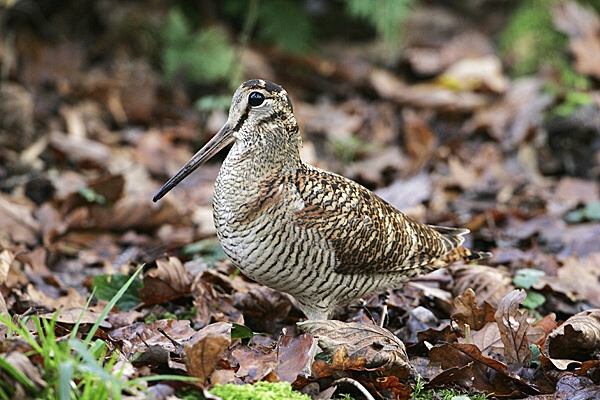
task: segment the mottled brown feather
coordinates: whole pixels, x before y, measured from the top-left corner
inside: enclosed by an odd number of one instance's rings
[[[335,251],[337,260],[336,271],[341,273],[406,272],[413,270],[416,275],[422,267],[435,263],[436,260],[445,261],[445,256],[461,245],[468,230],[423,225],[402,213],[374,194],[358,184],[343,177],[311,167],[307,166],[298,170],[293,181],[306,207],[295,212],[297,226],[304,229],[318,230],[324,237]]]

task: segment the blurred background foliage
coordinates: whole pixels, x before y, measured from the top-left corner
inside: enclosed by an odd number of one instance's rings
[[[49,0],[25,1],[5,0],[0,6],[3,11],[3,29],[10,36],[11,27],[22,26],[24,20],[43,37],[55,42],[67,37],[76,37],[81,41],[101,31],[109,33],[103,42],[94,41],[90,48],[96,55],[89,58],[97,63],[110,54],[118,58],[124,51],[130,55],[150,57],[166,85],[185,87],[202,110],[225,107],[231,90],[238,86],[244,72],[240,58],[241,49],[251,42],[256,47],[269,47],[281,53],[296,57],[308,55],[329,43],[364,43],[383,44],[391,55],[401,54],[403,44],[403,28],[410,14],[420,6],[434,4],[462,14],[466,21],[491,34],[503,56],[504,70],[513,77],[535,74],[539,71],[548,71],[547,92],[562,99],[551,111],[559,115],[565,115],[592,101],[588,93],[592,83],[588,77],[577,74],[568,55],[568,39],[564,33],[557,31],[553,23],[552,7],[563,0],[274,0],[207,0],[189,1],[177,0],[125,1],[103,0]],[[500,24],[491,24],[483,17],[486,13],[502,15]],[[579,0],[580,4],[600,10],[600,0]],[[398,57],[392,56],[392,69],[399,70]],[[53,15],[62,15],[62,20],[49,22]],[[406,78],[426,79],[407,73]]]

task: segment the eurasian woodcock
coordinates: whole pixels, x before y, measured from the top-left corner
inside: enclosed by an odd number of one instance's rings
[[[303,162],[299,153],[302,141],[288,94],[282,87],[274,83],[258,79],[245,82],[235,91],[227,122],[217,134],[182,167],[156,194],[152,200],[158,200],[202,164],[228,145],[233,143],[216,179],[213,204],[217,234],[224,251],[244,274],[259,283],[294,296],[308,319],[328,319],[336,306],[345,304],[374,292],[397,287],[410,278],[448,265],[459,260],[469,261],[492,256],[485,252],[473,252],[461,246],[468,230],[426,225],[418,222],[397,210],[366,188],[342,176],[316,168]]]

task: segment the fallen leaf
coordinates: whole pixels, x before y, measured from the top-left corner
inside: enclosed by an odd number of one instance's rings
[[[143,302],[147,305],[153,305],[177,299],[186,294],[190,293],[193,280],[193,278],[183,265],[180,260],[174,257],[170,257],[167,259],[160,259],[156,260],[157,267],[145,273],[143,279],[143,287],[138,291]]]
[[[231,324],[220,322],[209,325],[194,334],[190,340],[184,343],[184,349],[183,356],[189,375],[198,378],[202,383],[206,383],[207,379],[212,373],[220,360],[224,351],[231,345]]]
[[[333,355],[330,363],[323,360],[315,360],[312,365],[311,371],[314,378],[318,380],[323,378],[330,377],[340,371],[363,371],[366,369],[365,364],[365,358],[361,357],[351,358],[348,354],[346,347],[340,347]]]
[[[411,158],[411,166],[404,172],[404,176],[412,176],[420,170],[430,158],[433,154],[437,145],[437,138],[424,118],[415,111],[410,109],[405,109],[402,114],[404,122],[403,128],[404,138],[404,149]]]
[[[8,196],[4,194],[0,193],[0,238],[8,240],[9,242],[22,243],[32,246],[36,245],[39,241],[39,236],[41,232],[40,225],[32,216],[32,209],[31,205],[18,203]]]
[[[380,368],[389,369],[393,367],[398,367],[407,371],[412,371],[405,348],[404,343],[389,331],[374,325],[368,325],[353,322],[349,323],[333,320],[309,320],[297,324],[300,329],[313,334],[318,341],[319,345],[327,355],[332,356],[341,349],[346,349],[349,358],[364,358],[364,368]]]
[[[9,270],[11,265],[15,258],[14,252],[6,249],[0,252],[0,285],[5,283],[7,279]]]
[[[129,357],[138,351],[142,352],[154,345],[158,345],[170,352],[178,353],[179,351],[175,347],[173,343],[162,334],[160,333],[159,329],[163,330],[168,334],[170,338],[178,342],[182,342],[190,339],[197,331],[190,326],[190,321],[186,320],[176,320],[170,319],[168,320],[161,320],[151,323],[139,322],[120,328],[114,330],[110,332],[111,336],[117,340],[123,340],[131,343],[130,351],[126,355]]]
[[[494,53],[476,58],[467,58],[461,59],[451,65],[438,77],[438,81],[451,88],[464,91],[483,90],[489,90],[496,93],[504,93],[508,87],[508,81],[502,72],[502,61]]]
[[[41,372],[24,353],[17,351],[13,351],[3,355],[3,359],[11,365],[26,377],[28,378],[30,383],[33,385],[33,389],[40,391],[44,389],[48,386],[47,382],[42,377]],[[11,374],[5,375],[0,368],[0,376],[4,375],[2,380],[6,384],[18,384],[14,377]]]
[[[293,383],[311,360],[308,358],[312,355],[311,351],[313,342],[313,335],[303,334],[298,336],[294,336],[286,335],[282,337],[278,344],[278,364],[275,372],[281,381],[285,381]]]
[[[493,307],[497,306],[503,297],[515,288],[511,283],[511,276],[506,270],[482,265],[455,265],[448,268],[454,280],[454,284],[452,289],[455,296],[459,296],[470,288],[477,294],[477,306],[482,307],[487,302]]]
[[[567,319],[564,323],[549,334],[544,344],[544,351],[550,358],[557,359],[565,359],[583,361],[594,359],[596,354],[600,354],[600,309],[592,309],[577,314]]]
[[[553,8],[554,25],[561,31],[568,35],[570,40],[570,47],[575,59],[575,64],[574,66],[578,73],[585,75],[590,75],[600,79],[600,19],[593,8],[584,6],[584,5],[574,1],[566,1],[556,4]]]
[[[288,295],[264,286],[261,286],[251,289],[247,292],[235,292],[233,305],[244,313],[244,318],[246,325],[250,326],[255,332],[267,332],[276,335],[280,333],[281,329],[284,325],[292,308],[292,304]],[[263,316],[269,315],[268,320]]]
[[[276,349],[260,346],[250,347],[246,346],[242,346],[234,349],[232,352],[233,357],[238,361],[240,367],[236,372],[236,376],[244,379],[244,382],[251,383],[261,381],[270,374],[275,372],[278,365]]]
[[[71,137],[60,132],[56,131],[50,134],[49,147],[57,153],[59,158],[64,158],[78,165],[83,168],[107,168],[110,157],[110,148],[100,142],[84,138]]]
[[[532,359],[532,353],[529,347],[529,341],[527,335],[530,325],[527,321],[527,313],[519,311],[519,305],[526,299],[526,292],[523,290],[514,290],[505,296],[498,306],[495,316],[496,321],[500,330],[502,341],[504,345],[504,356],[508,364],[518,364],[525,365]]]
[[[512,149],[531,139],[531,135],[536,133],[542,125],[544,120],[543,112],[553,101],[552,96],[540,94],[544,84],[540,78],[523,78],[512,83],[502,98],[489,107],[481,107],[477,109],[472,119],[464,127],[466,133],[481,130],[486,130],[506,149]]]
[[[488,322],[495,322],[494,315],[495,311],[491,305],[484,301],[484,305],[483,308],[478,307],[475,298],[475,293],[472,288],[468,288],[463,295],[456,297],[454,301],[454,305],[457,311],[457,312],[450,317],[463,329],[465,324],[469,325],[471,329],[477,331],[483,328]]]

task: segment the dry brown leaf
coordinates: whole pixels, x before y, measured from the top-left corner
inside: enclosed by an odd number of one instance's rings
[[[103,310],[102,309],[94,310],[87,308],[72,308],[64,310],[60,310],[57,315],[54,313],[46,313],[39,316],[49,320],[55,317],[57,322],[68,324],[74,324],[79,321],[82,324],[93,324],[98,321]],[[99,325],[103,328],[110,329],[113,325],[103,320]]]
[[[542,346],[548,335],[556,328],[558,324],[556,320],[556,313],[550,313],[534,324],[534,328],[538,329],[541,333],[540,340],[534,341],[530,339],[531,342],[535,342],[536,345]]]
[[[471,333],[470,341],[468,342],[464,338],[461,342],[470,343],[476,345],[481,351],[483,355],[494,358],[498,355],[502,355],[504,352],[504,344],[502,343],[500,331],[497,324],[494,322],[492,323],[488,323],[480,329]]]
[[[484,129],[499,141],[504,148],[513,149],[529,139],[532,134],[537,128],[542,126],[543,120],[543,110],[553,102],[552,96],[540,94],[544,84],[539,78],[525,78],[513,83],[501,100],[494,102],[492,106],[478,108],[471,121],[466,124],[464,128],[467,133]]]
[[[30,301],[32,306],[44,307],[52,311],[60,309],[67,311],[72,309],[81,310],[85,308],[88,300],[83,296],[74,288],[69,288],[67,294],[59,297],[55,299],[49,296],[44,292],[37,289],[32,285],[30,283],[27,287],[27,295],[22,299]]]
[[[242,315],[241,311],[234,306],[234,296],[230,294],[232,290],[231,283],[218,273],[212,270],[205,270],[200,276],[196,278],[192,287],[193,304],[197,311],[194,317],[194,322],[196,326],[203,326],[207,324],[212,320],[221,321],[227,321],[241,323]]]
[[[415,111],[407,108],[402,112],[404,123],[403,127],[404,137],[404,149],[411,158],[411,166],[404,172],[404,176],[411,176],[418,172],[430,158],[433,154],[437,145],[437,138],[424,118]]]
[[[487,323],[495,321],[494,315],[495,311],[491,305],[484,301],[483,309],[478,307],[475,298],[475,293],[472,288],[468,288],[463,295],[456,297],[454,301],[454,306],[457,312],[450,317],[456,321],[459,326],[463,329],[465,324],[469,325],[471,329],[477,331],[483,328]]]
[[[558,217],[562,217],[564,213],[574,208],[579,205],[585,205],[593,202],[600,201],[600,185],[597,181],[579,179],[570,177],[562,177],[556,185],[553,195],[548,201],[546,207],[549,214]]]
[[[519,307],[526,297],[526,292],[523,290],[514,290],[505,296],[498,306],[495,316],[496,321],[500,330],[502,341],[504,345],[504,356],[508,364],[518,364],[525,365],[532,359],[532,353],[529,347],[529,342],[527,334],[531,326],[527,320],[527,313],[519,311]]]
[[[436,363],[440,363],[444,371],[433,379],[430,384],[434,386],[441,385],[445,385],[450,382],[457,383],[464,387],[471,388],[489,393],[493,392],[498,395],[511,393],[512,391],[503,390],[491,384],[487,368],[491,368],[503,375],[507,370],[507,366],[500,362],[483,356],[476,346],[468,344],[458,345],[460,344],[443,344],[433,347],[429,352],[430,361]]]
[[[102,143],[84,138],[76,138],[69,136],[57,131],[50,133],[50,138],[49,147],[56,151],[60,156],[65,158],[72,162],[77,164],[84,168],[107,168],[110,157],[110,148]]]
[[[455,265],[448,268],[454,280],[453,291],[454,296],[458,296],[470,288],[477,294],[477,305],[481,307],[487,302],[493,307],[497,306],[501,299],[509,292],[515,288],[511,285],[512,280],[510,275],[506,270],[480,265]]]
[[[297,324],[300,329],[313,334],[318,341],[319,345],[327,355],[332,356],[341,348],[346,349],[350,358],[365,358],[364,364],[365,368],[380,368],[389,369],[393,367],[399,367],[407,371],[413,371],[408,361],[408,356],[403,342],[389,331],[374,325],[369,325],[351,322],[347,323],[334,320],[309,320]]]
[[[554,359],[565,359],[583,361],[594,359],[600,352],[600,309],[594,309],[581,312],[569,318],[560,326],[549,334],[545,341],[544,348],[545,353],[550,357]]]
[[[193,277],[185,268],[179,259],[175,257],[170,257],[167,259],[160,259],[156,260],[157,267],[144,274],[143,283],[143,287],[139,292],[142,301],[147,305],[151,305],[158,304],[176,299],[191,292]]]
[[[158,345],[170,352],[179,353],[172,342],[159,332],[159,328],[165,331],[171,339],[180,342],[186,341],[193,337],[197,332],[190,325],[190,321],[186,320],[173,320],[161,320],[151,323],[140,322],[113,330],[110,334],[114,339],[127,341],[130,345],[129,351],[125,355],[129,357],[137,351],[145,351],[149,346]]]
[[[276,370],[278,364],[277,359],[277,353],[275,349],[261,346],[252,347],[242,346],[234,349],[232,352],[233,357],[237,360],[240,366],[236,372],[236,376],[244,379],[245,382],[251,383],[260,381]]]
[[[305,366],[311,361],[310,359],[313,340],[313,335],[303,334],[298,336],[292,336],[286,335],[278,342],[278,364],[275,372],[281,381],[293,383],[296,380],[299,374],[303,371]]]
[[[575,1],[564,1],[556,4],[553,9],[554,23],[558,29],[567,34],[570,40],[570,48],[575,58],[575,68],[580,74],[590,75],[600,79],[600,19],[593,9]]]
[[[565,259],[562,266],[558,270],[556,276],[543,276],[538,279],[532,287],[539,290],[547,286],[556,292],[563,294],[573,301],[584,301],[590,304],[594,307],[600,307],[600,252],[596,252],[584,257],[572,256]],[[597,247],[597,236],[595,237]]]
[[[15,258],[15,254],[11,251],[6,249],[0,252],[0,285],[5,283],[7,279],[9,270],[11,265]]]
[[[47,382],[41,377],[41,372],[24,353],[16,350],[2,356],[7,362],[24,375],[33,383],[37,390],[41,390],[47,387]],[[3,382],[7,384],[11,382],[16,383],[14,376],[11,375],[5,376],[0,368],[0,377],[2,377]]]
[[[438,77],[438,81],[456,90],[469,91],[486,89],[496,93],[504,93],[507,89],[508,85],[508,81],[502,72],[502,61],[494,53],[477,58],[467,58],[461,59],[449,66],[442,75]]]
[[[267,332],[277,336],[280,332],[282,327],[286,324],[286,320],[292,308],[292,304],[289,295],[283,293],[269,288],[265,286],[259,286],[250,289],[248,292],[235,292],[233,306],[243,312],[246,325],[251,326],[254,331],[261,332]],[[266,314],[270,318],[265,318]]]
[[[441,363],[445,371],[433,379],[429,384],[433,386],[453,384],[458,383],[465,388],[479,390],[499,396],[517,396],[521,397],[525,394],[553,393],[554,385],[546,379],[538,379],[534,382],[530,382],[523,377],[532,375],[529,371],[524,371],[523,375],[511,372],[510,368],[505,364],[497,360],[484,356],[476,346],[471,344],[445,344],[433,347],[429,353],[431,361]]]
[[[353,370],[358,371],[365,370],[365,358],[361,357],[351,358],[348,354],[346,347],[340,347],[333,355],[330,363],[323,360],[315,360],[312,365],[311,372],[314,378],[318,380],[319,379],[332,376],[339,371],[351,371]]]
[[[9,270],[12,263],[15,257],[11,250],[3,250],[0,254],[0,285],[4,285],[7,280]],[[9,314],[5,299],[1,291],[0,294],[0,316],[8,316]]]
[[[103,197],[107,205],[112,205],[121,197],[125,182],[123,175],[108,175],[88,182],[85,188],[93,191],[95,195]],[[62,203],[61,210],[64,215],[77,208],[90,205],[90,200],[86,199],[79,190],[70,194]]]
[[[0,193],[0,238],[8,240],[10,242],[21,243],[25,243],[30,246],[33,246],[39,242],[40,225],[32,216],[32,205],[18,203],[8,196],[4,194]]]
[[[231,324],[220,322],[209,325],[199,331],[188,341],[184,343],[184,350],[183,357],[189,374],[194,377],[199,378],[202,383],[206,383],[207,378],[211,375],[220,360],[223,353],[231,344]]]

